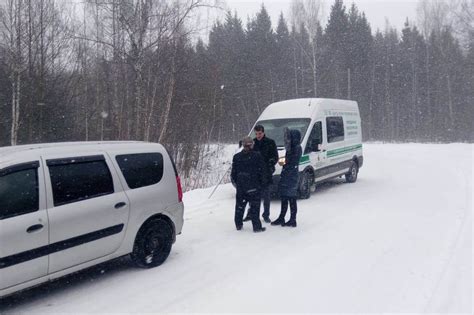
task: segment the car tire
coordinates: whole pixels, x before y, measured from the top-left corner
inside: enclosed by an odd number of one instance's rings
[[[299,194],[299,198],[302,199],[308,199],[312,196],[311,195],[312,175],[308,172],[305,172],[302,177],[300,185]]]
[[[353,161],[350,168],[348,173],[345,174],[345,178],[347,183],[354,183],[357,181],[359,168],[358,169],[358,164],[354,161]]]
[[[148,222],[140,228],[135,241],[131,258],[136,266],[142,268],[152,268],[160,265],[165,262],[169,255],[170,254],[173,242],[173,229],[170,223],[163,219],[159,218]]]

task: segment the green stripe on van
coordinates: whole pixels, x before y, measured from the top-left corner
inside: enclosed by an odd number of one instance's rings
[[[344,154],[360,149],[362,149],[362,144],[358,144],[360,145],[349,146],[351,147],[346,147],[338,149],[328,151],[327,153],[327,157],[332,157]]]
[[[300,164],[303,164],[310,163],[310,160],[309,155],[306,155],[302,156],[300,160]]]

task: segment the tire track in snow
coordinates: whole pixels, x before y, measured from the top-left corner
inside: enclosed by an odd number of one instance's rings
[[[450,247],[448,251],[449,255],[447,260],[444,265],[434,288],[424,308],[424,313],[428,312],[428,309],[432,306],[434,297],[435,297],[440,289],[440,285],[445,278],[449,268],[452,264],[454,256],[458,253],[457,249],[461,248],[461,239],[464,235],[464,231],[466,228],[468,215],[468,211],[472,211],[472,179],[473,178],[469,179],[469,175],[465,177],[465,174],[459,174],[459,170],[455,169],[454,168],[454,172],[456,172],[457,177],[463,178],[465,185],[461,186],[464,188],[464,194],[467,198],[461,220],[461,223],[457,230],[455,238]]]

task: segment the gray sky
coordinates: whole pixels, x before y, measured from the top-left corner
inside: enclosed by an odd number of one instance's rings
[[[385,21],[387,17],[391,25],[401,30],[407,17],[414,22],[416,21],[416,12],[417,0],[344,0],[345,5],[349,8],[354,1],[361,12],[364,11],[374,31],[379,27],[382,31],[385,27]],[[237,11],[242,20],[246,23],[247,17],[255,15],[259,11],[262,1],[272,18],[273,25],[276,25],[280,12],[283,12],[288,20],[291,0],[265,0],[261,1],[249,0],[225,0],[229,9]],[[324,10],[326,17],[329,13],[334,0],[325,0],[325,6]]]

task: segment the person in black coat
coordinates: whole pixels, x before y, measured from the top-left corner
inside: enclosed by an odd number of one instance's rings
[[[254,232],[262,232],[266,230],[262,225],[259,217],[260,213],[261,190],[265,182],[265,167],[263,159],[260,153],[253,151],[254,142],[251,137],[247,137],[242,140],[243,150],[235,155],[233,158],[231,176],[232,180],[236,185],[237,192],[236,197],[235,217],[234,218],[237,230],[241,230],[243,225],[243,217],[246,204],[250,202],[250,207],[249,211],[253,226]]]
[[[299,165],[302,154],[302,149],[300,144],[301,140],[301,133],[297,130],[285,130],[285,148],[286,150],[285,163],[283,167],[279,184],[279,192],[281,199],[281,212],[278,219],[271,223],[273,225],[279,225],[293,227],[297,226],[296,220],[297,210],[298,183],[299,181]],[[291,211],[291,216],[289,221],[285,223],[285,217],[288,209],[288,205],[290,205]]]
[[[254,143],[254,151],[261,153],[264,161],[266,174],[264,183],[262,189],[262,197],[263,201],[264,209],[262,216],[265,222],[270,223],[270,200],[271,202],[270,186],[273,182],[273,174],[275,171],[275,166],[278,161],[279,157],[278,150],[275,141],[265,136],[265,128],[261,125],[257,125],[254,129],[256,138],[253,139]],[[250,216],[248,213],[244,221],[250,220]]]

